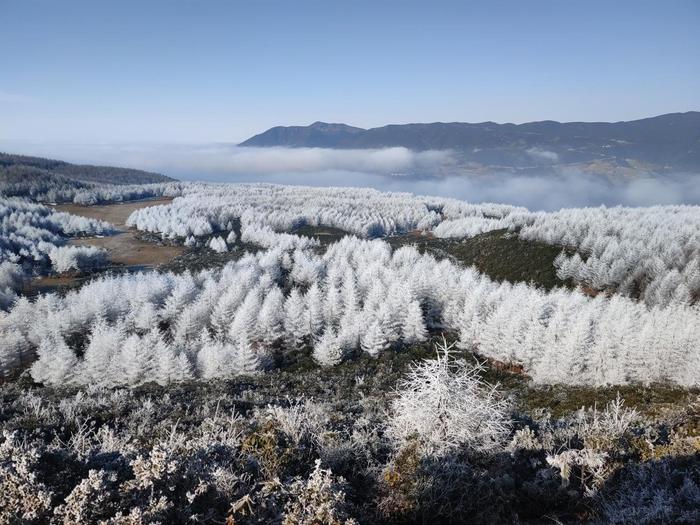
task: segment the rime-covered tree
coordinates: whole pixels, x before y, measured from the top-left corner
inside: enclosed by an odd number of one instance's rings
[[[120,353],[125,336],[124,328],[120,325],[110,326],[103,320],[98,320],[93,326],[90,335],[90,339],[85,351],[81,365],[81,375],[80,380],[86,383],[93,382],[100,384],[109,384],[113,381],[112,373],[115,362]]]
[[[32,355],[31,346],[24,336],[18,330],[11,330],[2,334],[3,341],[0,347],[0,377],[11,375],[15,371],[20,370],[29,363]]]
[[[115,361],[114,374],[115,383],[131,386],[136,386],[155,379],[156,375],[155,372],[157,365],[154,354],[155,348],[144,343],[148,343],[148,338],[142,338],[135,334],[128,337],[123,341],[121,350]]]
[[[373,357],[377,357],[382,352],[388,348],[389,342],[382,330],[382,328],[379,322],[375,320],[369,323],[369,324],[360,335],[360,342],[362,350]]]
[[[314,344],[313,353],[313,357],[316,362],[322,366],[334,366],[341,362],[343,357],[343,350],[332,328],[328,327],[324,332],[317,342]]]
[[[236,349],[235,344],[208,339],[203,341],[197,355],[197,370],[200,377],[204,379],[214,379],[231,377],[237,374],[233,362]]]
[[[224,253],[228,251],[228,247],[226,241],[222,237],[216,236],[212,237],[207,246],[212,250],[218,253]]]
[[[224,338],[228,337],[228,333],[236,311],[246,296],[246,288],[242,286],[236,286],[234,285],[225,290],[219,298],[213,309],[210,321],[214,334],[220,338]]]
[[[413,344],[427,340],[428,333],[424,323],[422,310],[418,301],[411,301],[408,305],[406,313],[401,326],[401,336],[404,343]]]
[[[78,370],[78,359],[74,352],[69,348],[64,339],[60,334],[53,333],[41,341],[37,351],[37,359],[31,367],[31,375],[34,381],[54,386],[63,386],[71,384]]]
[[[295,349],[300,348],[303,344],[305,339],[309,334],[309,324],[306,316],[304,299],[298,289],[294,288],[290,293],[285,302],[284,311],[285,309],[284,325],[287,342],[290,348]]]
[[[308,331],[312,340],[316,340],[320,336],[324,326],[323,305],[323,296],[320,287],[314,282],[309,288],[305,295],[305,299],[308,322]]]
[[[242,342],[237,345],[233,358],[233,367],[235,370],[236,375],[252,375],[258,372],[261,368],[261,361],[252,346],[246,342]]]
[[[229,329],[229,336],[230,340],[238,343],[249,343],[256,339],[256,335],[257,329],[256,325],[262,302],[261,301],[259,288],[255,287],[249,291],[241,305],[236,312]]]
[[[173,347],[163,340],[162,335],[155,329],[148,333],[145,337],[144,344],[153,348],[154,364],[152,380],[162,385],[166,385],[172,383],[190,380],[193,376],[191,364],[185,352],[177,352]]]
[[[260,339],[265,346],[271,347],[283,338],[284,330],[284,307],[285,299],[281,290],[275,285],[269,291],[264,299],[257,318],[257,329]]]

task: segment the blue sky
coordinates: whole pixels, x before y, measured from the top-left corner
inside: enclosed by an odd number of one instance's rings
[[[486,1],[480,2],[342,1],[103,1],[0,0],[0,140],[49,142],[238,141],[274,125],[305,124],[318,120],[342,122],[367,127],[389,123],[442,121],[625,120],[669,112],[700,109],[700,1]]]

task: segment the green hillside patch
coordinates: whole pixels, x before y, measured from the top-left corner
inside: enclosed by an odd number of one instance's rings
[[[548,290],[558,286],[571,286],[557,277],[553,261],[561,251],[561,247],[549,245],[541,242],[518,239],[517,234],[506,230],[498,230],[484,233],[468,239],[442,239],[413,233],[387,238],[388,242],[395,248],[406,245],[416,245],[421,252],[428,252],[440,259],[447,257],[465,266],[473,266],[496,281],[523,282]]]

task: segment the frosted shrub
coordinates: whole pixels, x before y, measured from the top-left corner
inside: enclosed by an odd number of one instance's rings
[[[601,523],[621,525],[632,523],[639,525],[649,525],[661,523],[700,523],[700,470],[697,465],[697,461],[684,465],[682,461],[673,461],[666,459],[662,461],[652,461],[628,466],[617,474],[614,483],[599,496]]]
[[[113,497],[113,492],[117,477],[115,473],[108,473],[104,471],[90,470],[87,477],[74,487],[70,494],[65,498],[65,503],[54,510],[54,516],[64,524],[86,524],[95,523],[99,518],[104,517]]]
[[[306,481],[295,481],[289,489],[291,497],[285,508],[283,525],[357,525],[357,523],[347,512],[342,478],[335,480],[330,470],[325,470],[321,468],[320,460],[316,460],[315,467]]]
[[[436,345],[437,355],[435,359],[425,360],[412,366],[407,374],[399,383],[395,398],[391,404],[391,414],[387,431],[395,446],[399,447],[410,438],[416,437],[425,453],[440,455],[465,449],[483,452],[499,449],[509,430],[509,424],[506,402],[501,399],[495,387],[484,382],[480,377],[483,368],[477,364],[470,364],[462,360],[454,359],[450,354],[452,347],[444,340]]]
[[[287,407],[269,405],[265,410],[261,411],[260,415],[266,418],[274,420],[282,431],[296,444],[306,441],[316,441],[324,429],[329,419],[327,408],[320,404],[308,399],[303,399],[292,402]]]
[[[19,433],[9,433],[4,430],[0,445],[0,523],[7,524],[45,519],[47,513],[50,509],[52,494],[47,487],[37,480],[35,470],[39,460],[39,454],[37,450],[23,445]]]
[[[546,459],[548,464],[559,469],[562,480],[562,485],[565,487],[569,486],[573,470],[576,469],[579,474],[581,484],[589,495],[593,493],[595,487],[604,481],[604,472],[606,465],[607,453],[584,448],[580,450],[573,449],[564,451],[553,455],[548,455]]]

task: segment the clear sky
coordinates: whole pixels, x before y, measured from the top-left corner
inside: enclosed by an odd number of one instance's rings
[[[392,123],[444,121],[625,120],[670,112],[700,109],[700,0],[481,1],[285,1],[85,0],[0,0],[0,139],[47,141],[238,141],[274,125],[307,124],[319,119],[368,127]]]

